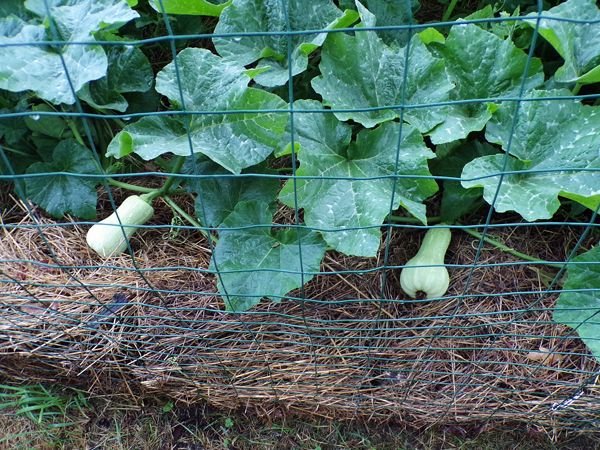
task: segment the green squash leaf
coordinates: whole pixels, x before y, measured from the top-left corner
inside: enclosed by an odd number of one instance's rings
[[[211,2],[206,0],[150,0],[149,3],[153,9],[159,12],[166,12],[167,14],[184,15],[195,15],[219,17],[224,8],[231,4],[231,0],[224,1],[222,0],[216,0]]]
[[[0,173],[4,175],[23,174],[32,163],[50,159],[51,153],[47,155],[43,148],[36,146],[36,140],[45,136],[35,133],[31,133],[31,127],[28,127],[26,121],[33,116],[10,116],[10,114],[27,112],[32,110],[27,97],[5,91],[0,91],[0,116],[7,115],[0,118]],[[24,180],[20,179],[0,181],[14,184],[16,192],[25,194]],[[33,106],[33,109],[49,107],[45,104]],[[61,129],[63,123],[55,121],[54,125]],[[42,126],[41,129],[50,130],[50,126]],[[40,121],[48,117],[39,115]],[[52,150],[56,145],[56,141],[52,139],[54,143]],[[33,142],[33,146],[29,140]]]
[[[28,13],[25,7],[23,0],[2,0],[0,3],[0,18],[4,17],[8,17],[9,15],[13,15],[20,18],[24,19],[27,17]]]
[[[103,48],[95,45],[69,45],[68,43],[78,41],[94,41],[94,33],[109,26],[117,27],[139,16],[123,0],[58,0],[48,1],[50,13],[62,40],[67,42],[65,46],[52,48],[40,45],[14,46],[5,46],[1,44],[28,44],[56,39],[46,27],[48,20],[46,16],[46,0],[27,0],[24,5],[41,19],[45,25],[27,23],[15,17],[0,18],[0,88],[15,92],[30,90],[34,92],[40,97],[56,104],[64,103],[73,104],[75,100],[61,61],[62,56],[74,89],[78,92],[87,82],[103,77],[107,70],[107,58]]]
[[[377,17],[377,26],[393,26],[406,25],[414,23],[414,14],[419,8],[419,0],[363,0],[361,3]],[[378,34],[386,44],[390,45],[405,46],[409,39],[409,33],[405,30],[380,31]]]
[[[512,138],[511,150],[506,171],[537,171],[551,170],[547,172],[511,174],[504,177],[495,206],[497,212],[515,211],[528,221],[551,218],[560,206],[559,196],[570,198],[594,210],[600,201],[600,114],[600,108],[585,106],[574,100],[536,100],[523,102],[520,106],[517,125]],[[484,187],[484,199],[491,204],[496,191],[505,155],[494,155],[477,158],[465,166],[461,178],[474,178],[490,175],[486,178],[462,182],[463,187],[469,188],[479,186]],[[510,138],[514,114],[514,102],[507,102],[501,105],[487,126],[486,137],[489,142],[500,144],[506,150]],[[527,99],[571,95],[567,90],[535,91],[528,95]],[[572,169],[557,173],[557,169]]]
[[[65,133],[68,129],[68,125],[61,117],[54,115],[43,115],[33,114],[25,118],[25,123],[30,130],[40,134],[58,139],[63,138]],[[40,112],[44,113],[51,112],[55,112],[55,110],[46,104],[43,103],[38,105],[34,105],[31,109],[32,112]]]
[[[245,69],[235,61],[224,59],[205,49],[193,48],[188,48],[177,54],[177,61],[181,85],[178,83],[176,70],[173,62],[164,67],[156,76],[156,90],[168,98],[174,104],[180,107],[182,94],[186,109],[211,111],[226,109],[229,104],[241,96],[246,90],[250,79],[245,73]]]
[[[312,84],[314,90],[322,96],[325,104],[335,109],[350,109],[354,111],[335,113],[340,121],[353,120],[368,128],[373,127],[380,123],[392,120],[400,116],[400,110],[388,109],[360,112],[365,108],[383,107],[402,104],[423,104],[446,101],[453,85],[448,79],[442,60],[434,57],[427,49],[419,37],[415,34],[410,43],[407,64],[405,48],[389,48],[373,31],[357,31],[354,36],[341,33],[331,34],[323,46],[320,66],[321,76],[313,79]],[[444,120],[439,109],[433,108],[407,109],[403,118],[422,132],[427,132]],[[357,2],[362,24],[356,28],[371,27],[376,25],[375,16]],[[407,70],[407,86],[402,83]]]
[[[29,110],[29,104],[27,100],[21,96],[5,91],[0,91],[0,142],[10,146],[14,146],[30,132],[26,125],[24,117],[17,116],[11,117],[4,116],[13,113],[20,113]]]
[[[224,222],[222,227],[252,227],[235,230],[221,230],[218,242],[214,250],[211,266],[212,271],[218,269],[221,273],[218,284],[219,291],[223,296],[227,311],[246,311],[259,303],[261,299],[266,297],[276,302],[291,291],[300,287],[313,278],[312,272],[318,272],[326,249],[325,243],[317,233],[301,229],[287,229],[275,230],[271,228],[273,218],[268,203],[260,201],[246,201],[238,204]]]
[[[342,12],[331,0],[291,0],[284,2],[280,0],[233,0],[232,4],[223,11],[215,30],[215,34],[264,32],[283,33],[290,31],[297,31],[341,28],[349,26],[358,18],[355,11]],[[291,46],[291,61],[287,61],[288,53],[288,37],[282,34],[258,36],[218,37],[213,38],[215,47],[221,56],[237,61],[240,66],[248,65],[260,60],[257,68],[267,68],[268,70],[256,76],[255,81],[261,85],[271,87],[284,85],[288,81],[290,63],[293,76],[306,70],[308,63],[308,56],[323,43],[327,35],[322,34],[300,34],[290,36]],[[287,25],[286,16],[289,16],[289,31]]]
[[[456,145],[446,153],[442,155],[440,150],[442,146],[438,146],[436,152],[436,158],[430,161],[431,171],[434,175],[452,177],[460,177],[464,167],[467,163],[478,157],[490,155],[499,153],[494,146],[477,141],[470,141]],[[482,192],[481,188],[464,189],[459,181],[447,180],[443,180],[443,190],[440,214],[443,222],[448,223],[453,223],[463,216],[474,211],[479,207],[484,204],[482,197]]]
[[[202,153],[231,172],[238,173],[243,169],[260,163],[279,147],[288,120],[285,114],[274,112],[245,112],[224,114],[195,114],[189,121],[189,133],[194,153]],[[189,48],[177,55],[181,80],[181,92],[188,110],[210,111],[215,110],[285,110],[288,106],[280,97],[265,91],[246,87],[250,80],[244,73],[244,69],[234,62],[225,60],[203,49]],[[124,128],[108,146],[107,155],[119,158],[134,152],[144,159],[149,160],[169,152],[183,156],[191,156],[188,136],[183,116],[148,116]],[[157,75],[156,90],[169,98],[174,105],[180,104],[180,94],[173,63],[171,63]]]
[[[12,117],[10,118],[0,118],[0,139],[4,140],[5,143],[9,145],[13,145],[19,142],[29,131],[28,127],[25,126],[25,120],[21,117]],[[0,108],[0,115],[7,114],[13,112],[7,109]]]
[[[424,144],[421,135],[410,125],[403,125],[398,167],[396,171],[396,154],[401,124],[389,122],[371,130],[364,130],[359,133],[355,142],[351,142],[351,128],[346,124],[338,122],[334,116],[324,110],[323,113],[303,113],[295,115],[296,138],[301,147],[297,157],[301,165],[295,174],[316,178],[296,180],[297,207],[304,209],[304,220],[310,228],[337,230],[321,232],[328,244],[335,249],[348,255],[375,256],[379,248],[381,236],[380,227],[391,209],[393,182],[391,178],[371,179],[365,180],[366,177],[387,177],[395,175],[430,175],[426,160],[435,156]],[[424,179],[398,178],[396,184],[392,210],[402,206],[421,221],[426,224],[426,211],[422,201],[435,193],[438,188],[434,180]],[[280,193],[280,201],[291,207],[295,207],[294,184],[290,179]],[[319,109],[319,103],[312,101],[297,101],[295,105],[296,110],[310,110]],[[340,177],[340,179],[323,179],[318,177]]]
[[[424,44],[429,45],[434,43],[443,44],[445,43],[446,37],[440,32],[436,28],[430,27],[418,32],[418,36]]]
[[[555,322],[568,326],[574,329],[598,361],[600,362],[600,245],[573,259],[577,264],[568,265],[567,279],[563,287],[564,291],[573,290],[582,290],[577,292],[562,292],[554,308],[553,318]]]
[[[135,47],[125,45],[121,47],[110,47],[106,50],[108,58],[108,71],[106,76],[98,80],[94,80],[84,86],[78,93],[78,97],[86,102],[91,106],[100,109],[110,109],[122,112],[127,111],[128,103],[122,94],[134,92],[146,92],[151,88],[154,77],[150,63],[141,50]]]
[[[527,62],[527,54],[515,46],[510,39],[504,40],[489,32],[475,25],[457,23],[452,27],[444,45],[439,47],[439,51],[444,60],[451,79],[455,86],[450,95],[450,100],[461,100],[518,96]],[[445,120],[428,134],[434,144],[446,143],[467,137],[470,132],[482,130],[492,116],[488,103],[475,102],[464,104],[454,105],[443,108]],[[544,78],[541,62],[536,57],[531,61],[525,84],[526,92],[542,85]]]
[[[69,213],[77,217],[88,219],[93,219],[96,215],[97,192],[95,187],[100,182],[95,178],[85,178],[59,174],[60,175],[40,176],[25,179],[26,190],[28,198],[56,218],[60,218]],[[39,174],[53,172],[65,172],[77,174],[100,174],[97,164],[91,151],[73,140],[64,140],[57,145],[53,152],[51,162],[38,162],[31,165],[27,170],[27,174]]]
[[[546,17],[539,22],[539,32],[554,48],[564,60],[564,64],[555,72],[555,81],[565,83],[577,83],[581,85],[600,82],[600,27],[598,23],[600,19],[600,10],[594,0],[569,0],[542,13]],[[553,18],[564,19],[570,19],[580,21],[591,21],[596,23],[579,23],[557,20]],[[532,27],[536,26],[537,20],[532,19],[527,21]],[[536,13],[528,16],[537,17]]]
[[[278,147],[285,130],[287,119],[284,114],[272,113],[246,113],[211,115],[195,115],[191,121],[188,129],[194,153],[202,153],[231,172],[240,173],[242,169],[255,165],[263,161]],[[119,158],[133,152],[147,161],[169,152],[180,156],[191,156],[191,151],[185,124],[181,117],[148,116],[133,124],[126,127],[109,144],[107,155]],[[230,106],[229,110],[245,110],[286,109],[286,104],[278,97],[265,91],[249,88],[238,101]]]
[[[189,157],[184,168],[184,173],[199,175],[229,175],[222,177],[216,177],[192,179],[186,179],[187,190],[196,194],[195,203],[196,215],[204,226],[215,227],[220,226],[234,210],[238,203],[248,201],[259,201],[271,204],[276,198],[280,186],[277,178],[265,177],[260,177],[256,171],[252,171],[252,175],[237,175],[233,178],[230,173],[218,165],[211,161],[199,158],[193,164]]]

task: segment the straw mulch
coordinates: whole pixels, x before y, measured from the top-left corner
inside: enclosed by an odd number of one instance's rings
[[[201,271],[209,266],[210,252],[206,239],[194,231],[148,230],[134,238],[135,264],[127,254],[102,261],[85,246],[86,226],[69,223],[61,227],[37,211],[33,218],[20,202],[12,200],[0,216],[4,229],[0,229],[0,296],[3,314],[0,323],[0,375],[33,381],[70,383],[97,392],[123,392],[133,395],[165,395],[182,402],[204,401],[221,408],[246,408],[269,417],[289,413],[313,414],[340,419],[361,418],[381,419],[398,418],[416,426],[459,422],[488,423],[522,421],[540,429],[581,427],[598,417],[600,396],[593,374],[600,368],[571,329],[551,323],[552,309],[558,295],[544,292],[556,271],[548,267],[522,264],[479,268],[452,268],[450,296],[465,296],[437,302],[408,301],[399,286],[399,270],[368,271],[384,264],[383,257],[371,259],[327,255],[321,271],[357,270],[364,274],[324,274],[314,278],[303,291],[290,294],[299,298],[277,304],[266,301],[248,314],[224,313],[222,300],[215,293],[214,276]],[[563,261],[580,235],[583,228],[504,227],[491,233],[512,247],[547,260]],[[389,265],[401,265],[414,254],[423,231],[399,227],[393,231]],[[455,230],[446,263],[472,264],[476,251],[477,239]],[[485,245],[479,263],[511,262],[517,259]],[[105,317],[106,305],[117,292],[126,295],[129,302],[113,316]],[[154,223],[168,224],[171,220],[169,209],[158,205]]]

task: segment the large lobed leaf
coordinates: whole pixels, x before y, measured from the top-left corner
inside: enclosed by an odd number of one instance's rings
[[[400,117],[400,110],[392,107],[397,105],[426,104],[448,100],[448,94],[454,85],[449,81],[442,60],[434,57],[427,49],[418,36],[414,36],[406,48],[388,47],[374,31],[359,31],[363,27],[372,27],[376,25],[375,17],[357,1],[357,5],[361,19],[361,24],[353,36],[342,33],[336,33],[329,35],[323,47],[320,66],[321,76],[313,79],[312,86],[323,98],[325,104],[335,109],[347,109],[352,111],[335,113],[339,120],[353,120],[368,128],[374,127],[378,124]],[[422,132],[427,132],[444,120],[440,109],[429,108],[425,109],[407,109],[403,119],[412,124]],[[366,108],[385,108],[391,108],[362,111]]]
[[[363,0],[363,5],[377,17],[377,25],[385,27],[390,26],[408,25],[414,22],[414,14],[419,8],[419,0]],[[410,38],[410,34],[405,30],[390,30],[377,32],[385,43],[389,45],[405,46]]]
[[[529,221],[551,218],[560,206],[559,196],[572,199],[594,210],[600,202],[600,108],[583,105],[576,100],[566,99],[543,100],[539,98],[570,95],[569,90],[533,91],[519,107],[516,126],[513,133],[515,103],[504,102],[486,128],[486,137],[489,142],[500,144],[506,152],[511,141],[506,171],[527,171],[528,173],[505,174],[494,207],[498,212],[515,211]],[[506,155],[502,154],[477,158],[465,166],[462,175],[464,187],[469,188],[479,186],[484,187],[484,199],[491,204],[497,189]]]
[[[40,97],[56,104],[64,103],[73,104],[75,100],[69,79],[76,93],[89,81],[98,79],[106,75],[108,64],[106,54],[100,46],[94,45],[69,44],[78,41],[95,41],[94,33],[110,26],[117,27],[139,16],[122,0],[26,0],[25,7],[44,21],[44,25],[31,24],[14,17],[0,18],[0,88],[15,92],[32,90]],[[64,40],[66,44],[52,48],[35,44],[44,41],[58,39]],[[50,18],[56,26],[59,36],[54,36],[47,27]],[[68,72],[68,78],[63,65],[63,60]]]
[[[150,0],[149,3],[152,8],[159,12],[164,12],[168,14],[194,15],[211,16],[218,17],[226,6],[230,4],[232,0],[217,0],[213,1],[201,0]]]
[[[591,351],[598,361],[600,361],[600,245],[585,253],[573,259],[576,264],[569,265],[567,273],[567,279],[563,287],[565,292],[562,292],[554,308],[553,320],[573,328]]]
[[[518,96],[523,82],[525,93],[539,86],[545,81],[540,59],[534,58],[527,67],[527,54],[515,46],[510,39],[502,39],[476,25],[455,23],[452,28],[444,44],[439,47],[439,53],[443,58],[450,77],[455,86],[450,95],[450,100],[472,100],[492,98]],[[444,121],[429,133],[431,139],[434,144],[445,143],[464,138],[471,132],[482,130],[493,115],[489,103],[475,101],[471,103],[453,105],[442,108]]]
[[[150,63],[141,50],[135,47],[125,45],[121,47],[110,47],[106,50],[108,58],[108,66],[107,75],[98,80],[92,81],[84,86],[78,93],[78,97],[85,101],[90,105],[99,109],[113,109],[124,113],[129,104],[123,94],[134,92],[146,92],[151,88],[153,80],[153,73]]]
[[[545,18],[539,21],[539,32],[554,48],[564,60],[564,64],[555,72],[555,81],[566,83],[588,84],[600,82],[600,10],[594,0],[569,0],[543,13]],[[533,28],[537,25],[537,19],[532,19],[527,21]],[[537,17],[536,13],[529,16]]]
[[[95,187],[100,182],[95,178],[89,178],[60,174],[32,177],[25,180],[26,191],[29,199],[46,210],[53,217],[59,218],[69,213],[85,219],[93,219],[96,215],[97,192]],[[98,166],[91,151],[74,140],[64,140],[57,145],[53,152],[50,162],[37,162],[29,166],[26,174],[45,174],[55,172],[61,172],[75,174],[100,174]]]
[[[319,268],[326,249],[325,243],[317,233],[302,229],[298,230],[291,228],[279,230],[271,230],[272,216],[268,203],[261,201],[245,201],[238,204],[221,226],[226,227],[248,227],[235,230],[221,230],[219,240],[213,254],[211,269],[219,271],[218,288],[224,299],[227,310],[236,311],[245,311],[258,304],[262,298],[267,297],[277,302],[292,290],[311,280]]]
[[[277,148],[284,133],[287,121],[286,115],[276,110],[285,111],[287,105],[280,97],[265,91],[246,87],[251,79],[245,73],[245,69],[234,61],[226,60],[203,49],[187,48],[177,55],[180,83],[177,78],[174,63],[169,64],[157,75],[156,90],[169,98],[174,105],[180,106],[183,100],[186,110],[202,111],[204,114],[195,114],[189,120],[184,116],[148,116],[124,128],[109,144],[107,154],[119,158],[134,152],[148,161],[168,152],[189,157],[192,153],[202,153],[232,172],[239,173],[242,169],[262,162]],[[231,111],[242,110],[253,110],[259,112],[250,112],[211,114],[210,112],[219,110]]]
[[[217,227],[221,225],[235,209],[236,205],[241,202],[255,201],[272,202],[275,198],[280,186],[277,178],[267,177],[261,177],[259,173],[233,175],[212,161],[198,158],[194,161],[189,157],[184,167],[184,173],[203,176],[186,180],[186,185],[189,191],[196,194],[195,205],[196,215],[204,226]]]
[[[241,65],[247,65],[259,61],[258,67],[266,70],[255,77],[257,83],[270,87],[283,85],[288,81],[290,66],[292,75],[297,75],[307,69],[309,55],[322,44],[326,37],[326,33],[312,34],[297,34],[286,36],[285,32],[327,29],[350,26],[357,18],[355,11],[342,12],[331,0],[288,0],[284,2],[280,0],[233,0],[231,5],[224,10],[215,29],[215,34],[270,33],[273,34],[213,38],[215,48],[221,56],[234,59]],[[288,39],[291,58],[288,62]]]
[[[2,0],[0,3],[0,17],[7,17],[11,15],[22,18],[26,18],[28,14],[24,4],[23,0]]]
[[[475,158],[500,153],[497,148],[487,143],[475,140],[464,142],[458,142],[444,146],[438,146],[436,150],[436,158],[430,161],[431,172],[436,176],[453,177],[460,178],[464,166]],[[460,181],[444,179],[440,211],[441,220],[446,223],[453,223],[463,216],[472,212],[484,204],[481,188],[464,189]]]
[[[315,177],[310,179],[289,180],[281,191],[280,199],[286,206],[304,208],[304,220],[309,227],[335,230],[321,232],[330,247],[349,255],[375,256],[379,248],[381,236],[380,226],[390,211],[402,206],[421,221],[426,224],[426,211],[422,201],[437,192],[437,184],[431,179],[410,178],[411,175],[428,176],[427,159],[435,157],[426,147],[420,134],[412,126],[393,122],[385,123],[372,130],[364,130],[359,133],[355,142],[351,142],[352,135],[350,126],[340,122],[330,113],[324,111],[313,113],[299,113],[295,115],[296,138],[301,147],[298,154],[300,167],[296,172],[297,176]],[[295,110],[314,110],[320,108],[320,103],[312,101],[299,101],[295,103]],[[394,175],[409,176],[396,180],[394,189]],[[399,153],[396,166],[397,150]]]
[[[67,124],[63,118],[55,115],[48,115],[35,114],[25,117],[24,121],[28,129],[32,131],[37,135],[41,135],[59,139],[66,137],[69,129]],[[55,112],[53,108],[43,102],[42,104],[31,106],[30,112],[41,113],[51,113]],[[42,150],[38,145],[38,151]]]

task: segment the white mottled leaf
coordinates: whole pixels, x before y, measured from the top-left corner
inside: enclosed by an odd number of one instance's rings
[[[427,149],[419,132],[410,125],[403,124],[398,163],[396,168],[396,155],[401,124],[389,122],[371,130],[364,130],[359,133],[355,142],[351,142],[351,129],[349,125],[339,122],[331,113],[300,113],[295,115],[296,140],[301,145],[297,156],[301,164],[296,175],[315,177],[314,179],[296,179],[297,207],[304,209],[304,220],[309,227],[336,230],[322,232],[327,243],[335,249],[348,255],[375,256],[379,248],[381,236],[380,226],[390,211],[402,206],[425,224],[426,212],[422,201],[437,192],[437,184],[432,179],[398,178],[394,189],[393,175],[430,175],[426,160],[434,157],[433,153]],[[294,182],[288,181],[280,193],[280,201],[291,207],[295,207]],[[295,103],[295,110],[312,110],[320,108],[319,102],[299,101]],[[334,177],[328,179],[318,177]]]
[[[577,101],[568,99],[524,101],[520,106],[516,128],[512,131],[515,103],[509,102],[502,105],[487,126],[486,137],[490,142],[500,144],[506,152],[512,133],[511,147],[506,171],[528,171],[533,173],[508,174],[504,176],[495,207],[498,212],[515,211],[529,221],[551,218],[560,205],[558,196],[574,199],[588,208],[594,209],[600,201],[600,108],[583,105]],[[462,179],[491,176],[487,178],[463,181],[462,185],[467,188],[479,186],[484,187],[484,198],[488,203],[492,203],[500,178],[505,154],[480,157],[465,166]],[[566,90],[551,91],[535,91],[529,95],[529,99],[570,95]]]
[[[372,31],[360,31],[360,27],[371,27],[376,25],[375,16],[357,2],[361,19],[361,23],[353,37],[344,33],[335,33],[330,35],[323,46],[320,66],[321,76],[314,78],[311,86],[322,96],[324,104],[335,109],[348,109],[353,111],[347,112],[337,112],[336,116],[342,121],[353,120],[368,128],[400,117],[400,110],[391,108],[396,105],[425,104],[448,100],[448,94],[454,85],[449,81],[442,59],[434,58],[417,35],[409,42],[408,61],[406,48],[389,47]],[[404,119],[422,132],[427,132],[445,119],[437,108],[423,108],[421,109],[406,109]],[[369,111],[360,111],[366,108],[385,108]]]
[[[261,163],[279,146],[288,121],[287,115],[276,110],[286,110],[287,104],[279,97],[266,91],[247,87],[250,80],[243,67],[212,54],[207,49],[189,48],[182,51],[177,57],[180,78],[179,83],[172,62],[157,75],[156,90],[168,97],[175,106],[180,105],[182,96],[187,110],[203,111],[203,114],[195,114],[188,120],[183,115],[165,116],[147,116],[128,126],[118,133],[108,146],[107,155],[119,158],[134,152],[144,159],[151,160],[167,152],[187,157],[194,153],[202,153],[231,172],[238,173],[243,169]],[[226,110],[227,114],[211,114],[215,110]],[[255,110],[259,112],[232,112],[238,110]]]
[[[564,64],[554,73],[556,82],[587,84],[600,82],[600,10],[594,0],[569,0],[542,13],[546,18],[540,20],[538,29],[540,34],[551,44],[564,60]],[[537,20],[533,19],[527,21],[532,27],[536,26]],[[554,20],[553,18],[562,19],[568,20]],[[567,21],[571,19],[579,22]],[[537,16],[535,13],[529,16]]]
[[[443,46],[438,47],[440,54],[444,59],[450,77],[455,86],[450,95],[450,100],[463,100],[518,96],[527,64],[527,54],[515,46],[510,39],[504,40],[476,25],[456,23],[452,28]],[[444,112],[444,121],[428,134],[434,144],[446,143],[465,138],[470,132],[482,130],[492,116],[488,103],[475,102],[454,105],[441,108]],[[540,86],[544,80],[541,62],[535,57],[530,64],[525,83],[525,93]]]
[[[28,23],[14,17],[0,18],[0,88],[15,92],[32,90],[40,97],[56,104],[64,103],[71,104],[75,102],[69,79],[75,91],[79,91],[88,81],[99,79],[107,74],[107,58],[103,48],[95,45],[68,45],[72,41],[94,41],[94,33],[108,26],[117,27],[139,16],[122,0],[58,0],[48,1],[49,11],[62,40],[67,41],[65,45],[51,49],[35,43],[56,39],[47,27],[47,12],[45,0],[27,0],[25,4],[26,8],[38,15],[43,24]],[[61,54],[69,75],[68,79],[61,60]]]
[[[323,43],[327,35],[323,33],[317,34],[294,34],[289,37],[291,61],[288,61],[288,38],[284,33],[288,31],[306,31],[349,26],[357,19],[355,11],[344,13],[330,0],[289,0],[285,2],[278,0],[234,0],[222,13],[214,34],[272,33],[274,34],[227,37],[215,37],[213,41],[217,52],[222,56],[237,61],[241,67],[259,61],[258,67],[268,69],[254,78],[258,84],[271,87],[283,85],[288,81],[290,63],[292,75],[296,75],[306,70],[308,63],[308,56]]]
[[[215,248],[211,265],[212,270],[218,269],[220,273],[218,284],[219,290],[223,297],[227,310],[246,311],[259,303],[262,298],[270,298],[276,302],[281,301],[282,297],[292,290],[300,287],[314,277],[313,273],[318,272],[326,249],[326,244],[316,232],[291,228],[279,230],[271,229],[272,217],[268,203],[260,201],[245,201],[238,204],[222,225],[224,227],[247,227],[239,230],[220,230],[219,240]]]

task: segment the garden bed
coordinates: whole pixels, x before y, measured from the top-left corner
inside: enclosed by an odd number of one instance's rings
[[[476,428],[492,422],[520,422],[546,430],[590,427],[598,415],[600,253],[597,215],[600,208],[600,28],[600,10],[592,0],[506,2],[492,6],[489,1],[295,0],[217,0],[192,2],[176,0],[61,0],[51,1],[3,2],[0,8],[0,60],[8,62],[0,77],[0,374],[22,380],[73,384],[95,392],[116,392],[132,396],[166,396],[183,406],[201,401],[220,408],[244,409],[268,416],[295,413],[341,419],[398,419],[418,427],[457,423]]]
[[[381,270],[383,253],[376,259],[352,258],[333,253],[325,258],[318,276],[282,303],[264,302],[248,313],[225,312],[212,275],[203,272],[210,260],[210,246],[200,233],[188,230],[148,229],[133,241],[136,265],[128,254],[103,260],[86,248],[85,226],[70,222],[58,223],[6,196],[1,218],[5,228],[0,240],[0,269],[7,283],[3,283],[0,343],[0,367],[4,375],[30,380],[53,380],[85,387],[95,392],[124,392],[135,396],[161,394],[183,403],[207,402],[220,408],[246,408],[262,414],[301,413],[341,419],[362,418],[400,418],[416,426],[455,422],[522,421],[539,427],[578,426],[580,421],[594,421],[598,395],[593,375],[600,368],[571,329],[552,323],[552,309],[558,294],[546,291],[556,269],[529,263],[502,265],[518,259],[493,247],[484,245],[475,270],[467,265],[473,264],[479,240],[456,229],[446,261],[453,266],[448,298],[440,301],[410,300],[400,290],[397,269]],[[492,228],[490,234],[513,248],[548,261],[563,261],[583,230],[573,226],[512,226]],[[400,227],[392,230],[388,266],[402,265],[417,249],[423,231]],[[108,315],[106,307],[119,292],[129,300],[118,312]],[[169,208],[158,205],[155,224],[171,223]],[[503,215],[495,223],[513,223],[514,217]],[[539,355],[540,348],[549,350],[549,355]]]

